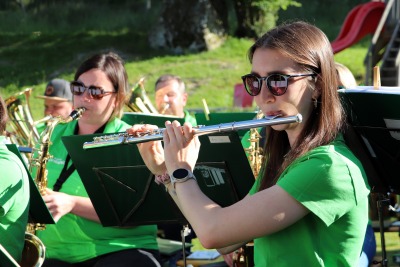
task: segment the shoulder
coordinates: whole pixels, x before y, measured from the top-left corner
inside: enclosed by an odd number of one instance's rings
[[[131,127],[132,126],[118,118],[114,118],[108,122],[104,131],[106,133],[122,132]]]
[[[74,134],[74,131],[76,127],[77,122],[76,120],[68,123],[61,123],[57,124],[53,130],[52,135],[50,136],[66,135],[70,135]]]
[[[17,182],[21,180],[21,177],[25,176],[26,171],[24,166],[22,162],[17,155],[7,149],[5,145],[1,145],[0,150],[0,169],[2,172],[2,178],[4,177],[7,179],[2,179],[3,181],[5,180],[9,183],[13,183],[13,180]]]
[[[279,183],[285,184],[288,183],[295,183],[293,184],[303,183],[303,185],[310,185],[328,186],[333,188],[340,186],[340,182],[356,182],[358,184],[362,184],[367,183],[366,175],[362,166],[359,161],[345,144],[342,140],[338,139],[328,145],[318,147],[294,161],[281,175]],[[297,177],[301,177],[300,181]]]

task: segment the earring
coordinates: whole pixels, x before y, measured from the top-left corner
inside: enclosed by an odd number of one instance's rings
[[[317,99],[315,99],[313,98],[312,100],[314,104],[314,109],[316,109],[318,105]]]

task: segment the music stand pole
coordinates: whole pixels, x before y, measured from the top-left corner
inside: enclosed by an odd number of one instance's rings
[[[182,257],[184,265],[184,267],[188,266],[187,265],[186,258],[186,244],[185,237],[189,235],[191,231],[188,225],[183,225],[183,227],[181,231],[182,249]]]
[[[385,198],[383,194],[379,194],[379,198],[377,201],[378,216],[380,228],[381,243],[382,253],[382,259],[381,264],[383,267],[387,267],[388,260],[387,259],[385,243],[384,228],[383,209],[383,205],[386,201],[386,203],[390,200],[387,198]]]

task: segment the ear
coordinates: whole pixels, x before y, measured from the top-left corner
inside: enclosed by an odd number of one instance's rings
[[[186,92],[182,94],[182,100],[183,106],[186,106],[188,95]]]
[[[319,73],[315,78],[315,87],[313,91],[312,98],[314,99],[318,99],[320,97],[321,93],[322,84],[321,80],[322,81],[319,75]]]

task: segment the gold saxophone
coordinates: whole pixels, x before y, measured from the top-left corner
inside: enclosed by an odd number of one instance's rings
[[[154,114],[158,114],[158,112],[148,97],[144,88],[144,77],[142,77],[133,87],[129,101],[126,102],[126,106],[134,112],[150,113]]]
[[[34,155],[38,157],[32,157],[30,161],[30,172],[34,166],[37,167],[35,178],[35,183],[41,195],[45,195],[45,190],[47,186],[47,172],[46,165],[51,156],[49,153],[49,149],[51,144],[50,138],[55,127],[60,123],[67,123],[80,118],[83,113],[86,109],[82,107],[74,110],[71,113],[66,119],[59,117],[53,117],[48,120],[46,129],[40,134],[40,148]],[[45,247],[38,237],[36,237],[36,231],[45,229],[45,225],[43,224],[32,222],[28,222],[27,229],[25,235],[25,243],[22,260],[22,266],[33,266],[38,267],[42,265],[45,255]]]
[[[259,132],[258,128],[251,128],[249,131],[250,134],[249,139],[250,145],[248,148],[244,148],[247,153],[248,158],[254,177],[257,178],[261,168],[264,156],[263,155],[263,149],[260,145],[260,140],[262,137]],[[265,116],[264,115],[262,111],[259,111],[256,116],[256,119],[260,119]]]

